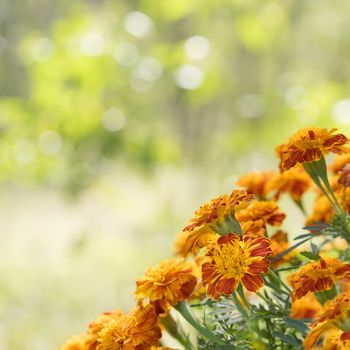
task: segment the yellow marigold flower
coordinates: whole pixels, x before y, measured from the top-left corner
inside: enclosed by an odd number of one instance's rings
[[[308,174],[301,168],[293,168],[288,170],[273,177],[267,182],[266,187],[266,191],[270,192],[274,191],[274,198],[278,199],[282,193],[289,193],[295,201],[299,201],[304,193],[312,186],[312,182]]]
[[[154,346],[159,345],[159,340],[161,336],[161,330],[158,324],[158,319],[153,307],[149,304],[144,307],[140,303],[133,313],[129,314],[114,314],[98,333],[98,336],[96,350],[147,350]]]
[[[295,319],[302,319],[306,318],[307,319],[314,318],[321,308],[321,305],[313,293],[311,293],[304,296],[299,299],[296,299],[292,300],[291,313],[291,317]]]
[[[310,292],[319,292],[331,289],[336,281],[344,278],[349,279],[350,277],[350,264],[345,264],[337,259],[328,258],[324,259],[323,258],[318,261],[309,263],[301,267],[300,269],[289,276],[289,281],[293,289],[293,298],[298,299]]]
[[[223,221],[225,217],[234,215],[236,211],[247,206],[254,198],[253,194],[249,194],[245,191],[241,190],[233,190],[230,195],[223,195],[201,206],[195,213],[195,217],[192,219],[190,224],[186,226],[183,230],[186,231],[191,231],[197,228],[213,228],[217,224]]]
[[[285,251],[289,248],[288,238],[287,233],[281,230],[280,230],[276,232],[276,233],[272,235],[270,239],[271,243],[271,251],[272,249],[271,257],[272,259],[276,257]],[[291,251],[280,259],[272,263],[272,267],[277,267],[294,259],[295,255],[295,251]]]
[[[267,172],[256,172],[248,173],[240,177],[236,183],[238,185],[246,189],[248,192],[253,194],[262,199],[266,197],[268,193],[267,184],[272,178],[278,175],[276,172],[271,171]]]
[[[205,227],[201,228],[196,228],[191,231],[182,231],[178,236],[175,243],[175,250],[180,256],[185,257],[191,254],[197,254],[200,249],[205,247],[209,247],[213,243],[216,241],[219,236],[218,234],[214,232],[209,230]]]
[[[91,335],[85,334],[81,334],[83,335],[74,336],[69,339],[65,344],[61,346],[58,350],[88,350],[90,349],[89,345],[91,341]]]
[[[266,257],[271,253],[270,242],[266,237],[259,237],[253,238],[245,236],[241,236],[231,233],[218,239],[217,243],[206,255],[209,260],[202,265],[202,275],[203,283],[208,286],[207,294],[217,300],[223,294],[229,294],[238,287],[239,283],[243,284],[247,290],[255,292],[263,286],[263,281],[260,273],[267,273],[270,263]]]
[[[304,350],[311,350],[321,335],[332,330],[341,329],[348,328],[348,322],[350,306],[350,293],[344,293],[339,295],[334,299],[325,303],[322,308],[320,312],[316,316],[315,321],[312,323],[310,332],[304,341]],[[346,333],[344,337],[344,341],[348,339],[348,333],[349,329],[346,329]]]
[[[344,146],[348,141],[346,136],[342,134],[333,134],[338,129],[333,129],[329,130],[321,128],[302,128],[298,132],[288,139],[287,143],[281,145],[276,148],[276,152],[280,160],[280,167],[281,171],[288,170],[298,164],[308,163],[319,160],[321,157],[329,152],[333,152],[338,154],[345,153],[348,149]]]
[[[286,216],[277,206],[276,202],[272,201],[253,201],[247,208],[240,210],[237,214],[237,218],[239,222],[262,220],[265,224],[269,224],[273,226],[280,226],[285,218]]]
[[[191,295],[197,283],[196,278],[193,273],[193,265],[190,263],[186,263],[181,260],[172,259],[170,260],[166,260],[157,266],[153,267],[147,269],[144,276],[136,281],[136,290],[135,294],[138,299],[143,299],[148,298],[158,314],[164,314],[168,311],[170,307],[175,305],[182,300],[186,299]]]
[[[339,155],[336,155],[336,156],[333,162],[329,165],[329,169],[335,174],[342,170],[342,169],[345,165],[350,163],[350,152],[347,152],[347,153]]]

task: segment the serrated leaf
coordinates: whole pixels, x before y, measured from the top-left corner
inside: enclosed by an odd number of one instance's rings
[[[321,257],[317,254],[311,253],[313,252],[304,251],[299,253],[300,254],[311,260],[319,260]]]

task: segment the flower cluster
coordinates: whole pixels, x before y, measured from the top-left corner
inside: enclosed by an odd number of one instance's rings
[[[346,146],[348,138],[334,129],[309,128],[300,130],[277,148],[276,153],[280,161],[280,171],[265,171],[249,173],[241,176],[235,184],[239,187],[202,205],[177,236],[175,243],[176,257],[149,268],[136,281],[135,294],[135,309],[127,315],[119,310],[104,313],[88,326],[86,333],[69,339],[59,350],[145,350],[168,349],[166,339],[171,335],[177,342],[176,349],[298,349],[315,349],[350,350],[350,149]],[[285,226],[286,213],[280,208],[279,201],[283,196],[285,202],[290,198],[289,208],[294,205],[298,215],[288,214],[289,223]],[[327,166],[326,157],[330,153],[336,153],[335,161]],[[304,215],[304,223],[298,224],[298,218]],[[303,198],[308,192],[308,202]],[[309,206],[310,198],[315,201]]]

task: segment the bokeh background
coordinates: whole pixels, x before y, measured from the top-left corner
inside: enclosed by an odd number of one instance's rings
[[[303,126],[338,127],[345,133],[350,131],[350,2],[346,0],[292,1],[227,0],[223,1],[197,0],[102,0],[98,1],[0,0],[0,320],[0,348],[11,350],[54,349],[72,334],[84,332],[86,324],[102,312],[119,307],[126,311],[133,306],[134,281],[149,266],[172,254],[172,243],[176,234],[186,223],[200,203],[232,189],[235,179],[246,171],[275,168],[274,147],[298,128]]]

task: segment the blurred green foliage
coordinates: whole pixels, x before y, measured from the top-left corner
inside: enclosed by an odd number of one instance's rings
[[[66,188],[73,193],[83,188],[117,161],[147,171],[160,164],[197,165],[206,167],[213,160],[217,169],[225,168],[246,153],[269,150],[294,128],[305,125],[329,126],[350,123],[348,46],[350,33],[346,30],[349,17],[350,4],[346,1],[304,1],[287,1],[227,0],[222,2],[178,0],[156,1],[62,1],[58,2],[21,0],[17,2],[2,0],[0,14],[1,31],[0,44],[1,63],[0,102],[0,176],[3,181],[37,182]]]

